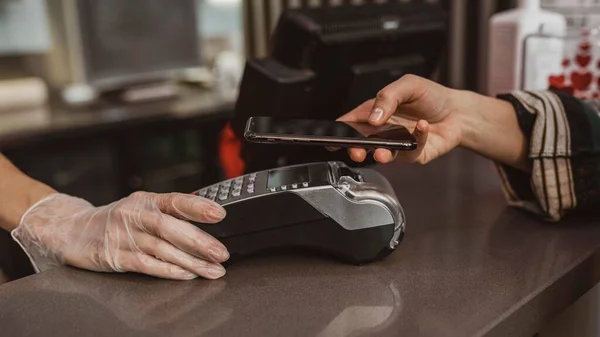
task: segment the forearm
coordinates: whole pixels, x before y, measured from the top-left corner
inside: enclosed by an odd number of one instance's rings
[[[469,98],[482,112],[478,114],[475,109],[465,109],[465,142],[464,146],[494,159],[498,165],[503,187],[507,195],[509,204],[538,213],[548,220],[557,221],[569,212],[598,212],[598,205],[600,201],[598,168],[600,164],[600,120],[597,102],[588,102],[558,91],[543,90],[539,91],[516,91],[510,94],[502,95],[499,100],[474,95]],[[489,154],[490,150],[498,151],[497,155]]]
[[[501,100],[465,91],[457,91],[454,96],[457,100],[458,109],[455,113],[461,120],[463,138],[460,145],[492,160],[518,169],[527,172],[531,171],[531,163],[528,159],[528,142],[519,125],[515,110],[511,103]]]
[[[21,217],[33,204],[47,196],[56,192],[56,191],[46,185],[27,176],[17,169],[10,161],[0,154],[0,228],[10,231],[18,226]]]

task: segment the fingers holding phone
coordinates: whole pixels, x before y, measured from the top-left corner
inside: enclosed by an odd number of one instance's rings
[[[351,159],[357,162],[362,162],[367,158],[368,152],[373,152],[373,158],[380,163],[388,163],[397,159],[408,162],[416,162],[421,156],[425,145],[427,141],[429,126],[426,121],[421,120],[416,123],[412,121],[401,118],[375,110],[380,110],[381,108],[375,108],[377,100],[373,99],[365,102],[350,112],[338,119],[340,121],[355,123],[363,123],[371,125],[383,126],[388,125],[400,125],[413,130],[411,134],[415,141],[416,145],[412,151],[401,151],[391,150],[387,148],[367,149],[360,147],[349,148],[348,153]],[[382,116],[384,119],[382,124],[380,119],[375,119],[373,115]],[[327,148],[332,151],[339,150],[339,148]]]
[[[388,163],[397,159],[402,161],[411,163],[418,162],[423,156],[423,151],[427,142],[429,126],[428,122],[421,120],[415,126],[412,134],[416,142],[416,148],[411,151],[400,151],[394,150],[394,151],[384,148],[378,148],[374,150],[366,150],[368,149],[354,147],[348,149],[348,153],[351,159],[357,162],[362,162],[367,158],[368,152],[373,152],[373,158],[380,163]],[[339,150],[339,148],[329,148],[329,150]]]
[[[380,90],[375,99],[367,101],[345,115],[339,118],[340,121],[347,121],[367,123],[376,126],[387,124],[402,125],[409,129],[417,145],[414,151],[401,151],[397,153],[397,159],[407,162],[425,164],[445,154],[461,144],[464,125],[463,110],[469,109],[469,101],[464,99],[460,92],[443,86],[432,81],[412,75],[406,75]],[[394,153],[388,149],[381,148],[374,151],[374,157],[376,161],[386,163],[394,159]],[[349,150],[350,156],[353,160],[362,161],[366,158],[367,152],[361,146]]]
[[[337,120],[336,127],[349,128],[349,131],[340,137],[335,135],[311,134],[312,125],[315,121],[303,124],[290,120],[285,122],[262,119],[251,125],[251,118],[247,127],[246,139],[253,142],[274,143],[289,143],[325,146],[329,149],[349,148],[350,157],[357,162],[364,161],[369,151],[373,152],[374,159],[382,164],[397,159],[408,162],[424,164],[445,154],[461,144],[465,122],[463,111],[470,109],[469,100],[458,91],[448,88],[429,80],[412,75],[407,75],[380,90],[375,99],[367,101]],[[354,129],[353,124],[360,129],[367,127],[374,128],[383,127],[386,131],[391,127],[397,127],[399,139],[386,139],[386,133],[370,133],[379,137],[373,138]],[[283,123],[284,128],[276,129],[272,126]],[[336,123],[331,121],[318,121],[318,123]],[[302,130],[297,134],[299,125],[303,126]]]

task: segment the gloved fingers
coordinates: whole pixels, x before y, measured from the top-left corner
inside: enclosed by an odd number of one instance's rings
[[[219,223],[226,215],[226,211],[219,204],[204,198],[188,194],[174,193],[167,194],[155,194],[154,197],[158,207],[162,212],[181,219],[204,223]]]
[[[125,272],[135,272],[157,277],[166,279],[181,280],[190,280],[198,277],[199,276],[176,265],[163,261],[161,261],[145,253],[141,252],[121,251],[118,266],[119,270]]]
[[[154,214],[141,214],[143,226],[152,234],[167,241],[179,249],[204,260],[215,263],[220,263],[224,262],[229,258],[229,254],[225,246],[213,237],[195,226],[185,221],[177,219],[169,215],[162,214],[158,217]]]
[[[136,243],[139,249],[144,252],[161,260],[183,268],[195,274],[208,279],[217,279],[221,277],[225,274],[225,269],[219,264],[209,262],[191,255],[175,247],[171,244],[169,242],[147,233],[140,233],[136,239]]]

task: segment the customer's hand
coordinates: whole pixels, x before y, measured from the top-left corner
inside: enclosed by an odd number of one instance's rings
[[[411,130],[418,144],[416,151],[403,151],[394,153],[386,149],[377,149],[374,154],[375,160],[382,163],[390,162],[397,156],[400,160],[425,164],[443,155],[461,144],[463,133],[459,110],[461,105],[469,103],[461,100],[460,92],[440,85],[434,82],[412,75],[407,75],[379,91],[375,99],[369,100],[347,114],[338,119],[342,121],[353,122],[366,122],[377,126],[387,123],[402,125]],[[350,149],[349,154],[354,161],[361,162],[365,160],[367,153],[366,149]]]
[[[30,208],[21,219],[21,223],[12,233],[13,237],[23,248],[29,256],[37,271],[42,271],[58,265],[66,264],[85,269],[104,272],[138,272],[163,278],[185,280],[200,277],[215,279],[224,276],[225,270],[220,264],[230,258],[226,248],[217,240],[185,220],[206,223],[217,223],[225,217],[225,210],[216,203],[196,196],[183,194],[160,194],[137,192],[130,196],[107,206],[95,207],[84,200],[63,194],[53,194]]]

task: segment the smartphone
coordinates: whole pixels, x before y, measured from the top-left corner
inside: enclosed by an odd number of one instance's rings
[[[356,123],[336,121],[299,119],[286,119],[267,117],[251,117],[247,122],[244,135],[249,142],[259,143],[313,145],[337,147],[354,147],[371,149],[376,148],[383,148],[394,150],[412,151],[418,147],[415,139],[408,129],[400,125],[385,124],[381,126],[373,126],[367,123]]]

